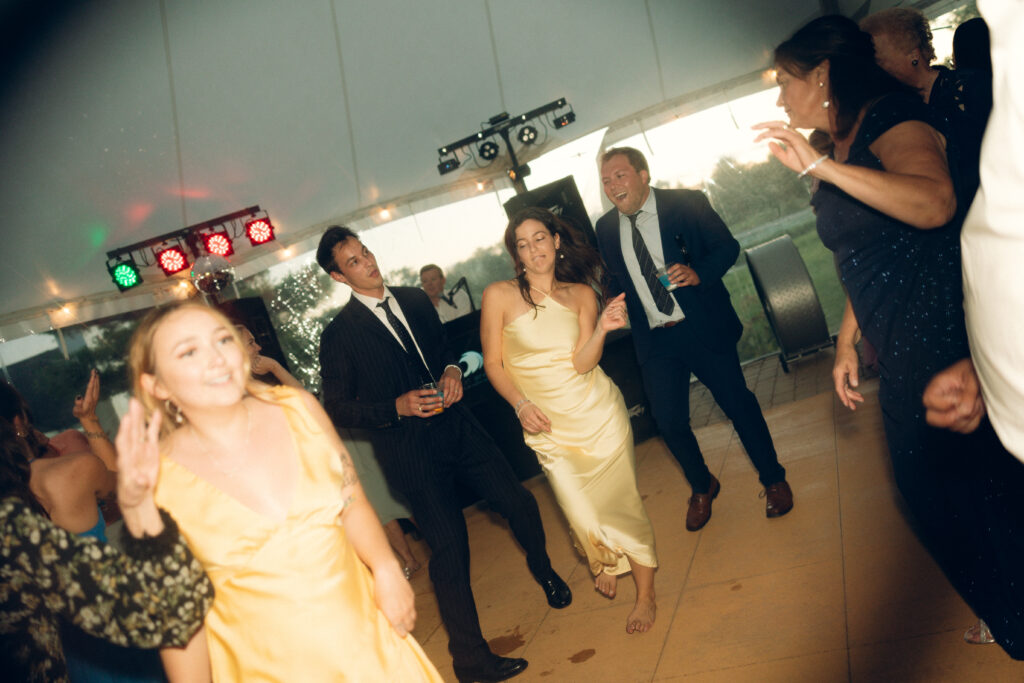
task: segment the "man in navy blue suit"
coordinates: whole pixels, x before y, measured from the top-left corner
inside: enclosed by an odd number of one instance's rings
[[[689,383],[691,371],[706,385],[735,428],[764,485],[768,518],[784,515],[793,507],[793,498],[757,399],[746,385],[735,347],[743,330],[721,278],[738,258],[739,245],[701,191],[651,189],[648,165],[642,153],[631,147],[610,148],[602,157],[601,178],[605,194],[616,207],[597,220],[596,230],[599,248],[608,269],[613,296],[625,292],[635,350],[654,417],[664,441],[681,466],[693,492],[687,513],[686,528],[696,532],[710,520],[712,503],[721,485],[708,469],[689,421]],[[665,266],[675,289],[670,292],[658,279],[657,269]]]

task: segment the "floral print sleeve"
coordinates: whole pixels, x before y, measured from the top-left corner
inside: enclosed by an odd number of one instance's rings
[[[159,536],[127,540],[124,553],[93,538],[80,538],[62,529],[30,509],[16,497],[0,500],[0,654],[5,668],[12,665],[25,672],[27,680],[59,680],[66,675],[58,635],[57,617],[62,617],[89,633],[119,645],[149,648],[185,645],[201,625],[213,599],[213,588],[198,561],[192,555],[172,518],[161,509],[165,529]]]

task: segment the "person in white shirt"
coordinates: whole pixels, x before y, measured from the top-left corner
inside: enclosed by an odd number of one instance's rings
[[[472,310],[472,304],[468,292],[461,290],[457,291],[450,295],[445,295],[446,278],[441,268],[435,264],[429,264],[420,269],[421,287],[429,297],[443,324],[444,323],[467,314]]]
[[[993,72],[993,107],[981,150],[981,185],[967,215],[961,235],[965,314],[971,354],[933,377],[923,397],[928,423],[963,433],[979,431],[990,436],[991,452],[964,453],[973,470],[981,470],[986,487],[972,493],[987,522],[978,530],[987,536],[992,551],[984,572],[974,580],[998,587],[1002,606],[984,619],[991,631],[981,622],[964,636],[971,642],[998,642],[1014,659],[1024,659],[1024,595],[1019,580],[1024,564],[1024,532],[1019,523],[1024,516],[1020,493],[1024,488],[1024,348],[1024,288],[1019,283],[1019,270],[1024,259],[1024,124],[1024,92],[1018,71],[1024,62],[1024,44],[1018,39],[1024,30],[1024,1],[984,0],[978,6],[990,28]]]

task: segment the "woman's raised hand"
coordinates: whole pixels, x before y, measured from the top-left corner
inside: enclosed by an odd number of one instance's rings
[[[84,394],[76,397],[74,403],[72,410],[74,417],[80,421],[87,420],[97,421],[96,407],[99,400],[100,390],[99,374],[94,368],[90,374],[89,380]]]
[[[155,411],[147,427],[143,407],[139,399],[131,398],[129,406],[129,410],[122,419],[116,439],[118,472],[117,496],[119,504],[126,517],[131,510],[152,503],[159,470],[159,432],[162,416],[159,411]]]
[[[754,141],[758,142],[769,139],[769,148],[772,154],[787,167],[796,172],[801,173],[819,158],[821,154],[811,146],[805,137],[782,121],[770,121],[756,124],[751,128],[761,131]]]
[[[606,332],[621,328],[625,326],[627,321],[627,312],[624,298],[626,293],[622,293],[610,300],[601,314],[599,320],[599,327]]]

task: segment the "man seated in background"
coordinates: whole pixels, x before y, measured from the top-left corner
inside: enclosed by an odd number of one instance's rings
[[[446,278],[441,268],[434,264],[429,264],[420,269],[421,287],[430,299],[442,322],[444,323],[467,314],[473,309],[468,292],[463,289],[456,291],[452,294],[445,294]]]

